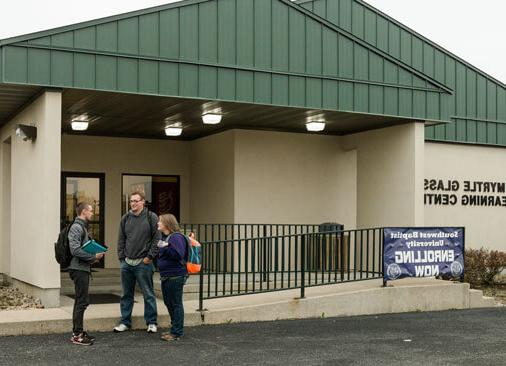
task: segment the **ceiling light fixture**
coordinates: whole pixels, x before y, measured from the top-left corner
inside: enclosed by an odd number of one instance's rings
[[[182,133],[182,127],[171,126],[167,126],[165,129],[165,132],[166,136],[180,136]]]
[[[207,113],[202,116],[203,123],[206,124],[210,124],[212,125],[220,123],[222,119],[222,115],[220,114]]]
[[[305,124],[308,131],[313,132],[320,132],[324,130],[325,126],[325,122],[310,122]]]
[[[74,120],[76,121],[72,121],[71,124],[72,130],[77,131],[83,131],[88,129],[89,122],[85,121],[80,121]]]

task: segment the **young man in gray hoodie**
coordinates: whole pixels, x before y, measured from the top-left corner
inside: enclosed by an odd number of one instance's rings
[[[134,295],[136,280],[139,284],[144,298],[144,317],[149,333],[157,333],[157,312],[156,299],[153,287],[153,276],[155,268],[152,262],[158,253],[158,243],[160,236],[157,226],[158,219],[157,215],[145,208],[145,197],[143,192],[136,191],[130,195],[130,202],[131,210],[122,217],[119,228],[118,251],[118,257],[120,261],[121,277],[123,292],[120,302],[121,319],[120,324],[113,329],[116,332],[122,332],[131,328],[132,322],[131,316],[134,303]]]
[[[74,283],[75,289],[75,298],[73,312],[73,334],[71,338],[71,342],[78,345],[90,345],[94,343],[95,338],[87,333],[83,328],[84,313],[89,304],[89,285],[91,269],[91,264],[101,259],[105,253],[90,254],[86,252],[80,247],[89,240],[88,229],[88,223],[93,215],[92,206],[86,203],[79,203],[77,207],[77,212],[78,216],[70,228],[68,236],[69,243],[69,247],[72,257],[70,264],[68,268],[69,274]]]

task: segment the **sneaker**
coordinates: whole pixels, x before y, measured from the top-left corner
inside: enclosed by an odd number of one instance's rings
[[[149,324],[147,328],[147,332],[150,333],[155,333],[157,332],[157,328],[156,324]]]
[[[116,332],[123,332],[129,330],[130,328],[124,324],[120,323],[122,324],[117,325],[119,326],[114,327],[113,331]]]
[[[91,345],[94,343],[89,338],[85,336],[84,332],[77,335],[72,335],[71,340],[70,338],[71,343],[78,345],[82,345],[87,346]]]
[[[164,333],[161,337],[161,339],[168,342],[173,341],[177,341],[181,338],[180,336],[176,336],[170,333]]]
[[[95,336],[91,335],[85,331],[83,331],[83,335],[88,338],[91,342],[94,342],[96,340]]]

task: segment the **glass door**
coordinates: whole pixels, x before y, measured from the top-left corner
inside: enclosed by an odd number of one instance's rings
[[[93,216],[88,226],[89,235],[94,239],[100,243],[104,243],[104,209],[103,205],[104,201],[104,181],[105,175],[100,173],[81,173],[63,172],[62,176],[61,223],[62,228],[72,222],[77,216],[77,205],[81,202],[89,203],[92,207],[93,211]],[[104,268],[104,259],[93,265],[93,267]]]

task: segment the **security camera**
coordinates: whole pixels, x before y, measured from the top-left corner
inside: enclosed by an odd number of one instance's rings
[[[32,141],[32,142],[36,139],[37,135],[37,128],[34,126],[25,125],[21,124],[17,124],[15,132],[16,136],[20,137],[23,141]]]

